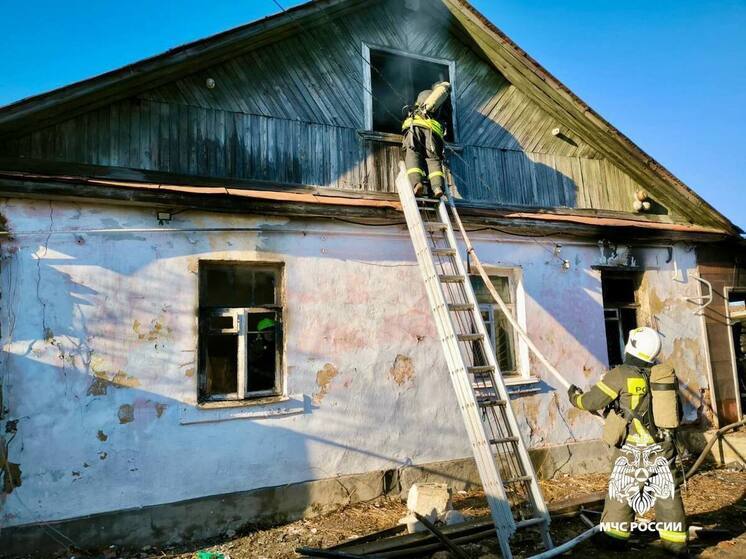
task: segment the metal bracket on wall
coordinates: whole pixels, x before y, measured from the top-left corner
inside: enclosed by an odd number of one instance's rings
[[[687,297],[686,301],[697,305],[699,307],[693,311],[695,315],[700,316],[704,313],[704,311],[711,303],[713,299],[713,291],[711,283],[703,278],[691,274],[690,277],[708,287],[708,291],[707,295],[696,297]]]

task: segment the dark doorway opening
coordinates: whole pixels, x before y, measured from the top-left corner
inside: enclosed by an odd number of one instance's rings
[[[602,285],[607,351],[610,368],[622,363],[624,358],[624,349],[630,331],[638,327],[637,316],[639,305],[636,294],[640,284],[640,274],[636,273],[611,271],[602,271]]]

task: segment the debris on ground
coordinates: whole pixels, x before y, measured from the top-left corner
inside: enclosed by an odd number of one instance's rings
[[[372,501],[352,505],[333,513],[310,519],[304,519],[274,528],[253,530],[249,527],[236,534],[232,531],[217,540],[195,544],[162,548],[147,546],[135,551],[108,548],[105,555],[125,559],[198,559],[257,559],[294,559],[301,556],[294,551],[299,547],[326,548],[343,542],[397,526],[401,518],[409,513],[405,502],[398,498],[382,497]],[[732,559],[743,557],[746,546],[746,473],[732,467],[702,471],[696,474],[682,491],[689,524],[724,530],[727,535],[717,539],[696,539],[690,546],[697,556],[707,559],[718,557]],[[565,475],[539,482],[548,504],[583,495],[606,490],[608,477],[602,474],[572,476]],[[452,496],[452,507],[468,518],[490,515],[482,492],[457,491]],[[554,519],[550,530],[555,543],[561,543],[576,536],[587,528],[579,517]],[[526,557],[539,551],[539,536],[528,531],[519,531],[511,543],[515,558]],[[500,556],[497,538],[491,538],[462,546],[475,559],[492,559]],[[632,549],[643,553],[646,558],[662,558],[666,556],[652,535],[632,538]],[[609,559],[618,557],[618,552],[606,552],[597,549],[592,542],[584,542],[574,549],[574,554],[592,553],[595,559]],[[435,559],[448,559],[452,557],[446,550],[424,556]]]
[[[408,514],[399,520],[399,524],[406,524],[408,533],[423,532],[427,530],[426,526],[416,518],[416,514],[422,515],[432,522],[440,521],[447,524],[452,523],[454,518],[453,514],[449,518],[448,513],[452,513],[459,514],[458,511],[453,511],[451,492],[446,483],[414,483],[408,492],[407,501]]]

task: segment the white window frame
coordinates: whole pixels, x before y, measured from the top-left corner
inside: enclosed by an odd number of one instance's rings
[[[220,264],[250,267],[256,270],[272,270],[276,275],[275,296],[276,304],[259,307],[213,307],[208,317],[231,317],[233,322],[231,327],[209,330],[214,333],[238,334],[237,363],[237,391],[232,393],[201,395],[201,400],[206,403],[229,402],[248,402],[285,396],[284,352],[284,303],[283,298],[284,264],[277,262],[271,262],[220,260],[205,259],[200,261],[200,265]],[[254,313],[276,313],[280,326],[279,339],[275,339],[276,355],[275,383],[272,389],[253,391],[247,391],[249,368],[247,352],[248,344],[248,316]],[[203,361],[203,341],[200,337],[198,341],[198,391],[201,391],[201,383],[206,382],[206,365]],[[204,334],[203,330],[198,324],[198,338]]]
[[[454,60],[437,58],[432,57],[374,44],[362,43],[363,73],[364,93],[364,122],[365,130],[373,132],[373,111],[372,80],[371,51],[381,51],[392,54],[443,65],[448,67],[449,81],[452,93],[457,91],[457,86],[456,65]],[[451,104],[452,114],[452,137],[455,142],[459,139],[455,94],[448,97]]]
[[[519,267],[502,267],[484,266],[485,271],[489,277],[504,277],[508,279],[508,288],[511,294],[512,302],[505,305],[513,310],[513,316],[522,330],[526,331],[526,317],[525,290],[523,280],[523,270]],[[512,335],[515,360],[516,374],[504,377],[506,385],[536,382],[540,379],[530,374],[529,350],[528,345],[518,333],[513,330]],[[489,309],[490,314],[495,315],[502,312],[495,301],[494,305],[484,303],[479,305],[481,311]],[[491,343],[494,351],[496,333],[493,326]],[[474,273],[470,275],[478,275]]]

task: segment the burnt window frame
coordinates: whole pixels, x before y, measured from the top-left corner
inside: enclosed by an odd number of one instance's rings
[[[200,259],[198,267],[197,312],[198,349],[197,370],[197,399],[199,403],[247,403],[264,401],[269,398],[282,397],[285,393],[284,354],[284,314],[284,262],[259,261]],[[271,272],[275,275],[274,304],[251,307],[223,307],[202,305],[203,271],[209,266],[223,266],[247,268],[257,272]],[[237,334],[237,389],[235,393],[215,393],[211,394],[207,393],[208,378],[206,358],[206,341],[210,328],[209,318],[231,317],[234,323],[228,328],[213,328],[211,333]],[[274,313],[276,322],[275,331],[275,375],[274,386],[270,389],[249,391],[248,386],[249,363],[248,356],[248,343],[249,339],[248,320],[250,314],[269,314]]]
[[[454,60],[433,57],[369,43],[362,43],[364,90],[364,128],[367,133],[387,135],[391,133],[374,130],[373,125],[373,97],[371,55],[371,51],[378,51],[388,54],[405,57],[430,63],[442,65],[448,68],[448,80],[451,85],[451,94],[448,100],[451,106],[451,119],[452,129],[450,133],[450,137],[447,141],[448,144],[458,144],[459,138],[459,128],[457,116],[457,109],[456,96],[452,93],[457,90],[457,84],[456,65]],[[401,106],[396,110],[401,111]],[[404,120],[404,114],[401,119]]]

